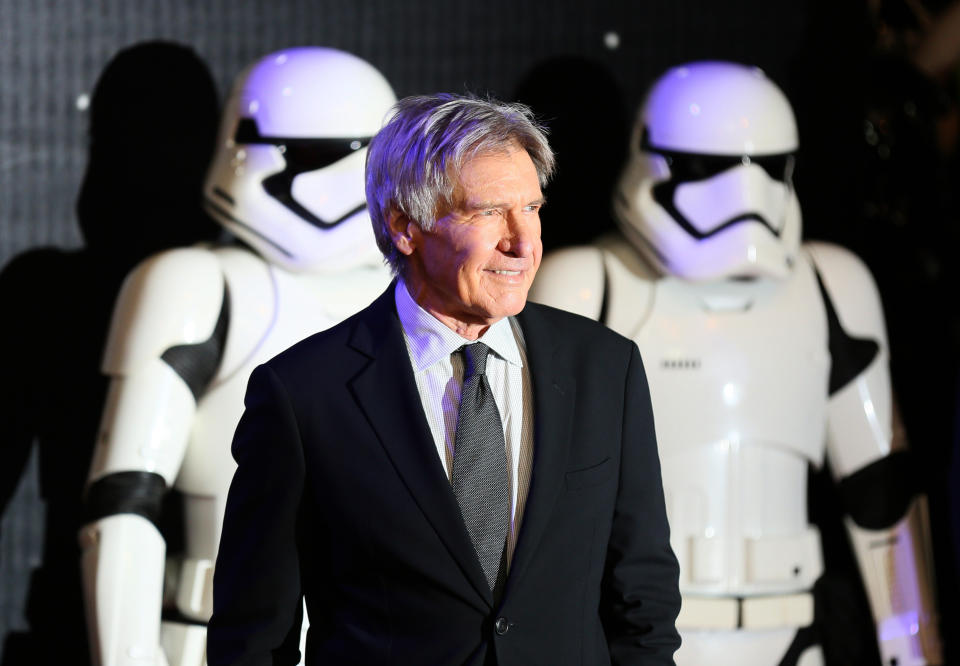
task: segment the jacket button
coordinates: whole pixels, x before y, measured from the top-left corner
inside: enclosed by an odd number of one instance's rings
[[[509,630],[510,626],[508,620],[504,617],[499,617],[495,622],[494,626],[495,630],[498,635],[505,635]]]

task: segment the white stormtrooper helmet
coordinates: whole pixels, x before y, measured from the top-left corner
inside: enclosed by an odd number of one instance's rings
[[[791,268],[800,244],[801,214],[791,180],[797,143],[797,130],[791,106],[782,91],[757,68],[726,62],[698,62],[672,68],[656,81],[642,106],[633,132],[629,162],[621,177],[614,202],[614,212],[625,235],[663,272],[690,280],[709,280],[734,277],[785,277]]]
[[[364,168],[367,145],[396,99],[388,81],[372,66],[358,57],[332,48],[306,47],[286,49],[266,56],[240,73],[224,109],[216,153],[205,180],[204,197],[207,208],[222,224],[272,262],[293,271],[334,271],[383,260],[376,246],[365,203]]]

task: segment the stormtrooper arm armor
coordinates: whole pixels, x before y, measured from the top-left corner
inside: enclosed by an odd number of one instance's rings
[[[162,498],[177,476],[187,446],[197,400],[217,370],[229,313],[225,282],[216,256],[200,248],[167,251],[145,261],[126,278],[115,308],[102,369],[112,378],[85,494],[87,522],[80,534],[86,612],[93,662],[100,665],[166,664],[160,645],[160,626],[166,544],[157,527]]]
[[[918,494],[908,452],[899,427],[889,377],[886,335],[878,291],[866,267],[849,252],[829,244],[812,244],[807,247],[817,269],[829,326],[831,362],[827,431],[827,452],[844,501],[845,521],[864,582],[876,625],[882,663],[903,666],[941,663],[933,587],[925,498]]]

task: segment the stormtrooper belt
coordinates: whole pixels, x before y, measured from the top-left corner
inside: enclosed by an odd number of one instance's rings
[[[813,595],[808,593],[785,595],[772,595],[748,597],[702,597],[684,596],[676,625],[679,629],[726,630],[749,629],[770,629],[809,626],[813,621]]]

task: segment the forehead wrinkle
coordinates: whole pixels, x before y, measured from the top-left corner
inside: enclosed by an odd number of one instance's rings
[[[469,209],[481,209],[504,208],[509,207],[511,203],[504,201],[498,202],[490,200],[469,200],[469,199],[464,202],[464,206]]]
[[[507,208],[513,205],[508,201],[478,200],[467,200],[463,202],[463,206],[468,209],[473,210],[500,208]],[[541,196],[526,203],[523,205],[543,205],[545,202],[545,197]]]
[[[530,154],[518,142],[512,140],[507,142],[485,147],[481,145],[474,146],[472,153],[459,165],[449,162],[447,167],[455,173],[451,181],[452,186],[449,200],[446,207],[446,213],[451,209],[459,207],[465,210],[482,210],[496,208],[507,208],[513,205],[511,200],[473,199],[468,198],[463,178],[464,172],[472,161],[479,159],[498,156],[509,159],[515,152],[523,152],[530,158]],[[542,192],[538,176],[537,181],[538,196],[523,205],[542,205],[545,201],[545,196]],[[491,182],[485,184],[491,187],[496,187],[506,179],[514,177],[503,175]],[[523,196],[519,192],[517,196]]]

